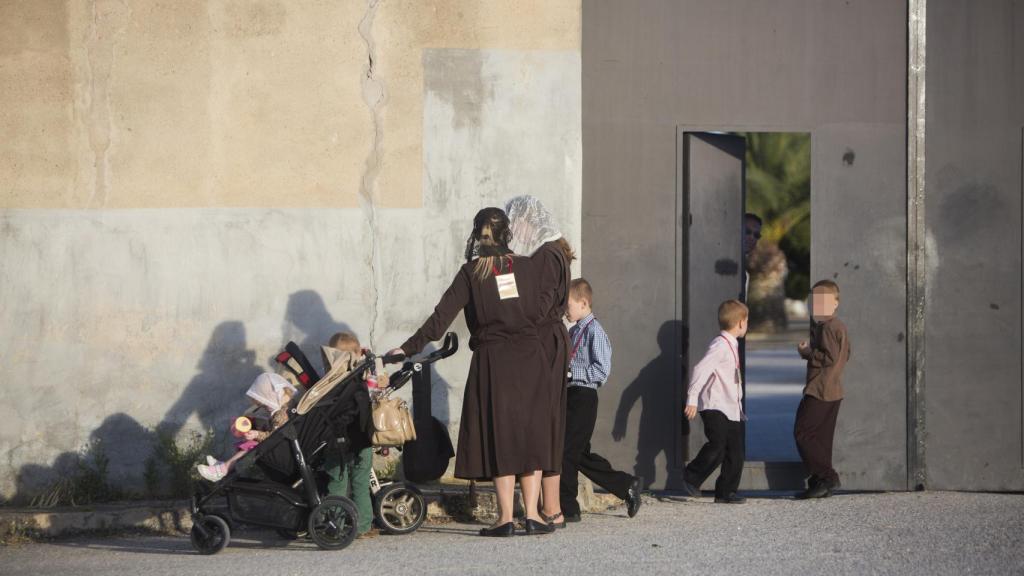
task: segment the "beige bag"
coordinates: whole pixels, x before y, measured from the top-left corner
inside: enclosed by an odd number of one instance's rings
[[[416,440],[416,434],[412,416],[407,403],[403,400],[398,398],[391,398],[386,395],[382,395],[373,403],[372,417],[375,430],[372,441],[375,446],[400,446],[409,441]]]

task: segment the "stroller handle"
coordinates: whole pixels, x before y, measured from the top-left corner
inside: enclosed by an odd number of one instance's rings
[[[455,353],[459,347],[458,337],[456,333],[452,332],[446,333],[442,347],[432,352],[418,361],[421,364],[429,364],[449,357]],[[384,364],[395,364],[407,359],[406,355],[402,353],[397,354],[380,356]]]
[[[422,371],[424,365],[428,365],[442,359],[447,358],[454,354],[458,349],[458,337],[453,331],[446,334],[443,345],[440,349],[434,351],[418,361],[407,361],[403,364],[402,368],[391,377],[389,387],[392,391],[396,391],[406,384],[412,377],[414,373]],[[392,358],[397,357],[399,361],[405,355],[393,355]],[[386,356],[382,358],[386,363],[390,357]]]

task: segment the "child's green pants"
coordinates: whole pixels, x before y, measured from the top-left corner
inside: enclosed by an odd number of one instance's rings
[[[370,446],[354,454],[348,454],[341,458],[337,456],[328,456],[326,470],[331,479],[328,488],[330,494],[349,497],[354,501],[359,516],[357,529],[359,534],[367,532],[372,527],[373,511],[369,486],[373,451]]]

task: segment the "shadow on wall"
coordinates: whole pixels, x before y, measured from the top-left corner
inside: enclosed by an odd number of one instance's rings
[[[633,473],[644,478],[645,490],[656,480],[656,459],[661,453],[665,456],[667,486],[680,486],[682,469],[675,467],[677,442],[683,442],[685,460],[686,441],[690,432],[689,422],[682,415],[683,406],[677,406],[678,401],[673,383],[677,379],[676,370],[681,361],[683,367],[688,366],[688,331],[681,321],[673,320],[663,323],[656,336],[661,353],[643,368],[622,393],[612,433],[614,441],[619,442],[625,437],[629,418],[635,404],[640,403],[641,407],[637,438],[637,455]],[[682,439],[675,438],[675,420],[682,420]],[[682,345],[678,348],[674,345],[677,340]]]
[[[34,502],[41,506],[50,506],[73,501],[80,504],[88,498],[115,499],[122,495],[120,490],[114,487],[130,482],[134,471],[149,457],[155,437],[153,431],[142,426],[128,414],[119,413],[107,417],[100,426],[90,434],[88,447],[81,452],[66,452],[59,455],[50,466],[29,463],[19,470],[16,480],[16,492],[9,503],[19,505],[27,505]],[[97,457],[103,459],[103,463],[97,463]]]
[[[248,405],[244,395],[252,381],[264,370],[255,364],[255,352],[247,348],[246,329],[241,321],[225,321],[216,327],[198,364],[199,373],[193,377],[179,398],[168,409],[158,427],[161,432],[175,437],[195,413],[203,431],[212,430],[218,439],[214,445],[218,451],[227,450],[229,440],[224,432],[231,418],[241,413]]]
[[[117,413],[106,417],[100,426],[89,434],[89,443],[79,451],[61,453],[50,466],[31,464],[23,466],[17,474],[15,495],[9,500],[11,504],[30,504],[34,500],[43,506],[93,499],[100,501],[130,496],[132,492],[142,493],[145,462],[154,456],[159,435],[175,438],[194,414],[204,433],[211,430],[214,434],[213,453],[218,454],[230,448],[230,439],[226,433],[228,422],[248,406],[243,393],[261,370],[255,363],[255,353],[247,348],[245,326],[239,321],[224,321],[215,328],[197,365],[199,371],[176,400],[167,399],[170,405],[155,430],[145,427],[129,414]]]
[[[320,374],[324,373],[321,357],[320,347],[327,344],[331,336],[339,332],[349,332],[355,334],[365,348],[370,344],[363,336],[354,332],[347,323],[335,321],[327,309],[322,297],[316,291],[307,289],[292,293],[289,297],[282,329],[283,336],[280,348],[283,349],[289,340],[296,342],[302,351]],[[267,364],[273,366],[275,361],[271,357]]]
[[[143,426],[132,416],[122,413],[110,415],[89,436],[90,444],[79,452],[62,452],[50,466],[34,464],[25,465],[17,473],[15,495],[3,504],[28,504],[42,495],[53,504],[66,503],[68,494],[86,495],[101,500],[131,496],[130,490],[141,494],[146,462],[157,454],[161,436],[186,441],[178,436],[193,416],[197,419],[202,433],[213,432],[212,444],[202,446],[220,458],[231,454],[233,439],[228,433],[229,422],[249,405],[244,393],[254,379],[265,370],[256,364],[256,352],[248,347],[245,325],[239,321],[224,321],[216,326],[197,365],[198,372],[168,408],[155,430]],[[311,290],[303,290],[290,295],[284,321],[285,337],[283,341],[296,340],[312,362],[320,363],[319,347],[338,331],[351,331],[347,324],[334,321],[319,294]],[[435,413],[445,422],[448,418],[448,385],[440,378],[435,388]],[[91,484],[70,494],[72,480]],[[276,362],[272,357],[267,364],[276,368]]]

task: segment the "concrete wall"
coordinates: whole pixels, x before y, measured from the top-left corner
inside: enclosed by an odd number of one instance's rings
[[[674,280],[680,257],[675,235],[685,238],[684,218],[675,204],[677,181],[676,130],[807,131],[812,136],[812,275],[837,279],[843,290],[841,314],[849,327],[855,350],[847,372],[849,393],[838,422],[836,464],[850,488],[903,488],[906,484],[905,405],[906,119],[906,5],[888,0],[849,2],[842,0],[732,0],[647,0],[628,3],[596,0],[583,5],[583,124],[584,168],[583,239],[588,253],[583,272],[595,286],[598,311],[615,347],[615,371],[603,397],[593,444],[620,467],[632,466],[656,487],[677,485],[686,447],[702,439],[680,436],[682,382],[672,376],[687,352],[700,355],[713,334],[691,335],[688,351],[677,336],[679,295]],[[700,312],[713,315],[718,300]]]
[[[441,2],[115,1],[75,2],[25,0],[0,2],[0,268],[0,396],[0,496],[25,496],[50,482],[91,439],[102,440],[111,458],[112,479],[137,487],[154,425],[182,433],[207,427],[221,430],[243,404],[242,392],[285,341],[296,340],[310,353],[335,330],[350,329],[376,350],[396,346],[423,321],[458,267],[473,213],[515,194],[534,193],[555,210],[572,242],[579,244],[581,180],[580,6],[578,2],[449,0]],[[469,355],[468,350],[441,364],[434,409],[456,429]]]
[[[935,240],[927,255],[935,279],[928,286],[925,308],[925,460],[928,486],[940,489],[1024,490],[1024,436],[1022,432],[1021,301],[1022,158],[1024,154],[1024,2],[1008,0],[984,2],[929,0],[927,11],[926,223]]]

